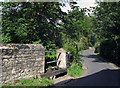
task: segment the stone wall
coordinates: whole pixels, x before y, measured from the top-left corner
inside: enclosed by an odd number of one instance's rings
[[[37,75],[38,76],[40,76],[41,73],[44,73],[45,69],[44,70],[45,66],[45,56],[44,47],[42,45],[38,44],[6,44],[2,45],[1,43],[0,48],[0,66],[1,70],[0,81],[1,83],[10,82],[18,79],[34,77]]]

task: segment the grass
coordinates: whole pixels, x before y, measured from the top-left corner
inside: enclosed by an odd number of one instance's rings
[[[69,67],[67,71],[68,75],[71,75],[69,76],[76,78],[74,77],[79,77],[85,73],[85,69],[82,69],[82,66],[79,64],[75,62],[72,62],[71,66]]]
[[[9,84],[2,85],[4,86],[1,88],[13,88],[13,86],[18,88],[19,87],[26,88],[28,85],[28,87],[32,86],[37,86],[41,87],[45,86],[43,87],[51,86],[53,83],[54,82],[47,78],[39,78],[35,79],[24,79],[17,83]],[[33,87],[31,87],[31,88],[32,88]]]

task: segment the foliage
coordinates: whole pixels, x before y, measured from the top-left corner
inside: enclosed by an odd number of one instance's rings
[[[1,5],[3,7],[2,10],[2,31],[3,43],[32,43],[36,44],[40,43],[44,45],[47,51],[48,50],[56,48],[55,49],[62,46],[62,36],[66,35],[69,39],[71,38],[74,43],[75,46],[79,46],[75,43],[77,43],[81,40],[80,39],[84,37],[87,38],[88,36],[91,37],[91,29],[89,28],[90,18],[86,16],[85,15],[85,9],[80,9],[80,10],[76,7],[74,7],[72,11],[68,13],[68,16],[66,13],[62,12],[60,6],[62,6],[63,5],[57,2],[52,3],[40,2],[2,2]],[[63,21],[63,25],[60,25],[59,21]],[[89,37],[88,40],[89,42]],[[71,18],[72,16],[72,20]],[[56,47],[57,45],[58,47]]]
[[[120,19],[119,15],[120,9],[119,10],[120,6],[120,2],[111,2],[113,3],[109,2],[100,2],[102,3],[98,3],[98,5],[95,9],[95,11],[94,11],[97,22],[98,35],[99,33],[100,35],[101,39],[102,38],[106,37],[104,38],[112,39],[116,39],[120,37],[120,29],[119,31]]]
[[[38,87],[42,86],[41,87],[45,86],[49,86],[53,84],[53,82],[47,78],[39,78],[35,79],[24,79],[17,83],[11,84],[7,84],[3,85],[3,88],[6,87],[8,88],[12,86],[12,87],[15,86],[19,86],[17,87],[22,86],[22,88],[26,87],[25,88],[27,87],[25,86],[40,86]]]
[[[57,2],[11,2],[1,2],[0,4],[2,7],[2,43],[25,43],[42,44],[45,48],[47,50],[51,51],[55,51],[59,48],[63,47],[65,50],[70,52],[71,54],[71,58],[78,58],[78,53],[80,50],[87,49],[89,46],[93,46],[94,44],[94,36],[93,30],[94,30],[92,22],[91,22],[93,18],[86,15],[85,12],[89,9],[84,8],[82,9],[77,6],[72,5],[77,3],[73,2],[71,2],[71,8],[74,9],[67,14],[63,12],[62,11],[60,7],[60,6],[64,6],[61,3]],[[50,60],[55,60],[55,55],[46,54],[46,58]]]
[[[65,50],[70,52],[72,56],[70,57],[72,58],[76,58],[78,56],[78,52],[81,50],[86,49],[90,46],[92,46],[92,44],[93,36],[94,36],[92,32],[93,28],[92,30],[92,24],[90,24],[90,21],[92,21],[91,18],[86,15],[85,16],[86,9],[80,9],[76,7],[76,8],[71,11],[69,11],[69,12],[65,17],[62,23],[61,22],[62,27],[61,25],[60,29],[63,30],[62,35],[63,35],[62,38],[62,43],[63,47]]]
[[[111,61],[115,63],[120,64],[119,61],[120,63],[120,54],[119,56],[120,52],[119,53],[120,49],[120,32],[119,28],[120,24],[120,16],[119,18],[120,10],[120,2],[99,2],[97,7],[96,7],[94,12],[95,16],[94,15],[95,20],[94,18],[94,24],[96,21],[95,27],[96,25],[96,28],[97,32],[96,30],[97,37],[99,41],[98,41],[100,45],[96,46],[96,50],[99,54],[100,53],[101,56],[106,58]]]
[[[49,53],[45,55],[46,61],[56,60],[56,56],[57,57],[56,53]]]
[[[105,41],[100,44],[100,55],[108,59],[108,60],[113,62],[117,64],[120,64],[120,39],[115,40],[117,41],[113,40],[109,40]]]
[[[59,20],[62,20],[65,14],[66,13],[62,12],[60,6],[63,5],[57,2],[53,2],[49,3],[45,2],[1,2],[2,10],[2,42],[5,43],[41,43],[45,46],[47,45],[49,46],[45,47],[47,50],[51,48],[51,46],[55,48],[58,46],[62,45],[61,44],[57,42],[60,41],[61,37],[60,39],[61,36],[59,32],[60,31],[58,27],[59,23]],[[53,45],[51,44],[55,44],[56,46]]]

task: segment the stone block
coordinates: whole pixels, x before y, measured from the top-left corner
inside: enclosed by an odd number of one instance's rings
[[[57,58],[58,62],[57,60],[57,65],[59,68],[66,69],[67,67],[67,60],[66,62],[67,58],[66,56],[68,55],[66,55],[67,51],[65,51],[65,50],[61,48],[61,50],[60,48],[57,52]]]

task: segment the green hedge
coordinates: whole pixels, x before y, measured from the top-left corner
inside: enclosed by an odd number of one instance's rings
[[[96,47],[96,51],[100,53],[100,55],[113,62],[120,65],[120,39],[116,39],[118,40],[106,40],[100,43],[100,46]]]
[[[102,42],[101,41],[100,48],[100,54],[105,57],[111,59],[115,57],[116,51],[116,45],[115,41],[111,40],[107,40]]]

